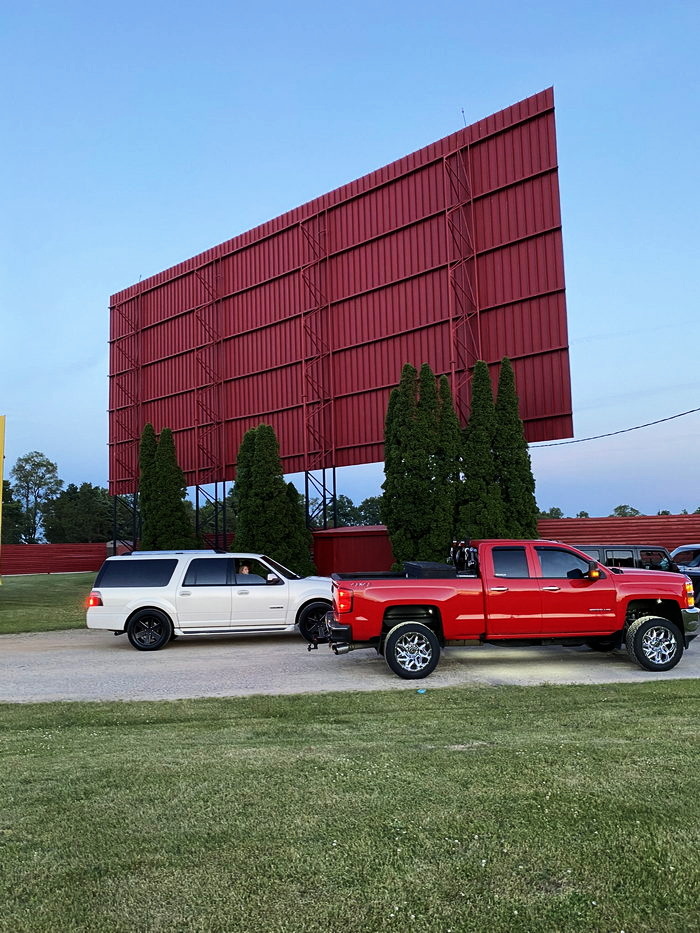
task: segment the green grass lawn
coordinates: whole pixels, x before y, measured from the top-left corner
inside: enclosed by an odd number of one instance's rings
[[[480,931],[629,931],[700,931],[698,891],[699,807],[698,723],[700,683],[679,681],[593,687],[473,688],[398,692],[143,703],[0,705],[0,931],[27,931],[207,931],[324,931]]]
[[[85,613],[84,600],[89,593],[96,576],[94,572],[68,574],[35,574],[3,577],[0,589],[0,635],[21,632],[36,632],[85,627]]]

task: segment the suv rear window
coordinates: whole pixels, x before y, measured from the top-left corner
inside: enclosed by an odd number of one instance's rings
[[[134,559],[127,558],[123,560],[106,561],[99,572],[94,587],[164,587],[169,583],[177,563],[177,559]]]

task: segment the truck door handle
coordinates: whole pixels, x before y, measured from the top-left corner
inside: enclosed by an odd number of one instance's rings
[[[504,586],[500,587],[492,587],[490,591],[494,593],[497,592],[506,592],[510,589],[507,587]]]
[[[557,586],[545,586],[541,588],[546,591],[559,591],[561,587]]]

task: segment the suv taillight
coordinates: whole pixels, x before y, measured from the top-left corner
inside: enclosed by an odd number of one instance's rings
[[[87,608],[103,606],[103,602],[100,593],[96,591],[92,591],[87,598],[85,604]]]
[[[335,598],[335,602],[337,613],[344,613],[352,611],[353,599],[353,594],[352,590],[340,587],[336,590]]]

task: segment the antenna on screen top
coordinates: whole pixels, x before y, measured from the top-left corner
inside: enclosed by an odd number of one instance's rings
[[[461,108],[461,112],[465,129],[467,126],[466,119],[465,115],[464,108]]]

